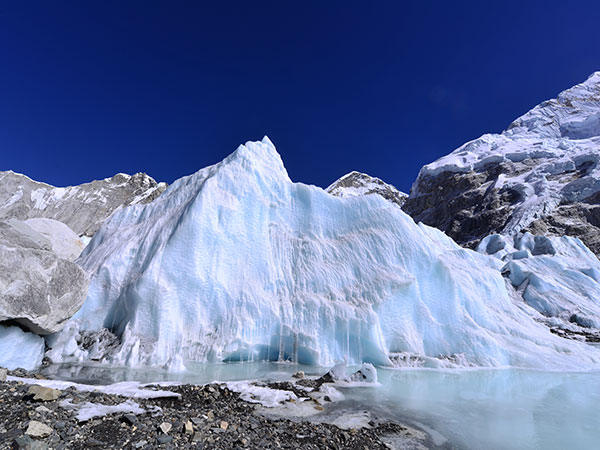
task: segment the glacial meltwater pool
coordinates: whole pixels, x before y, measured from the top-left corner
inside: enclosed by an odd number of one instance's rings
[[[334,407],[370,411],[376,416],[393,419],[431,430],[435,442],[450,444],[460,449],[491,449],[496,450],[519,449],[563,449],[591,450],[600,448],[600,372],[551,372],[517,369],[442,370],[419,369],[378,369],[379,387],[358,387],[341,389],[346,399]],[[128,380],[147,381],[180,381],[188,383],[200,383],[249,379],[273,380],[287,378],[296,370],[303,370],[309,375],[323,374],[327,369],[294,365],[270,363],[240,363],[236,364],[199,364],[190,366],[188,372],[179,374],[158,371],[72,366],[65,365],[46,368],[45,372],[49,377],[81,382],[105,383]]]

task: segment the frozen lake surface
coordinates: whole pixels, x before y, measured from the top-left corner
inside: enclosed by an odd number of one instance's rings
[[[420,424],[433,431],[434,440],[448,443],[462,449],[493,449],[497,450],[520,449],[598,449],[600,440],[600,372],[550,372],[518,369],[470,370],[378,369],[380,387],[342,389],[346,399],[334,407],[368,410],[373,414],[411,424]],[[81,382],[106,383],[125,380],[150,381],[169,380],[190,383],[204,383],[216,380],[227,381],[250,379],[274,380],[287,378],[298,369],[316,375],[324,373],[327,369],[323,368],[271,363],[239,363],[235,364],[200,364],[188,366],[189,370],[185,373],[62,365],[48,367],[44,372],[51,377]]]

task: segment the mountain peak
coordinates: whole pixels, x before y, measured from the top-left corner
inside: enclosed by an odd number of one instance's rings
[[[337,180],[329,186],[326,190],[330,194],[341,197],[348,197],[377,194],[401,207],[404,203],[408,195],[400,191],[392,185],[386,183],[380,179],[357,171],[352,171]]]
[[[595,72],[585,81],[559,93],[556,99],[552,99],[545,101],[514,121],[503,134],[508,136],[521,135],[529,135],[546,138],[559,138],[579,140],[592,138],[600,136],[600,72]]]

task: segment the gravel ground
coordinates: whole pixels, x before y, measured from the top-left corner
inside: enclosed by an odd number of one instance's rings
[[[16,381],[0,382],[0,448],[47,449],[123,448],[128,449],[179,448],[200,449],[265,449],[288,448],[317,449],[387,449],[390,442],[402,442],[401,448],[422,449],[430,447],[423,433],[396,423],[370,423],[367,428],[344,430],[331,424],[267,417],[260,412],[263,408],[240,399],[240,395],[222,384],[165,386],[159,388],[180,394],[179,398],[132,399],[147,412],[138,415],[122,412],[79,422],[75,412],[59,405],[66,400],[75,405],[87,402],[111,406],[133,401],[124,397],[95,392],[83,392],[70,388],[58,392],[49,390],[45,394],[56,399],[36,399],[31,391],[32,386]],[[287,382],[268,385],[275,389],[293,390],[300,396],[306,393],[300,388]],[[8,373],[15,376],[36,376],[20,371]],[[322,406],[315,402],[315,409],[324,410]]]

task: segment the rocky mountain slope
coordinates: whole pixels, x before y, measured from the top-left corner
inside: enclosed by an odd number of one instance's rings
[[[326,190],[330,194],[341,197],[348,197],[365,195],[376,194],[402,207],[408,195],[400,191],[393,186],[384,182],[380,179],[355,171],[354,171],[340,178],[330,185]]]
[[[595,72],[584,82],[559,94],[557,98],[542,103],[516,120],[502,134],[488,134],[465,144],[450,154],[422,168],[403,209],[415,219],[443,230],[460,244],[474,247],[485,236],[495,233],[510,235],[523,231],[530,231],[535,234],[579,237],[596,255],[600,254],[600,112],[600,72]]]
[[[143,173],[138,173],[132,176],[120,173],[110,178],[94,181],[80,185],[61,188],[32,180],[26,176],[10,171],[0,172],[0,220],[15,219],[24,220],[32,218],[48,218],[57,220],[67,225],[78,235],[91,237],[105,220],[119,207],[150,202],[166,189],[166,183],[158,183],[151,177]]]

